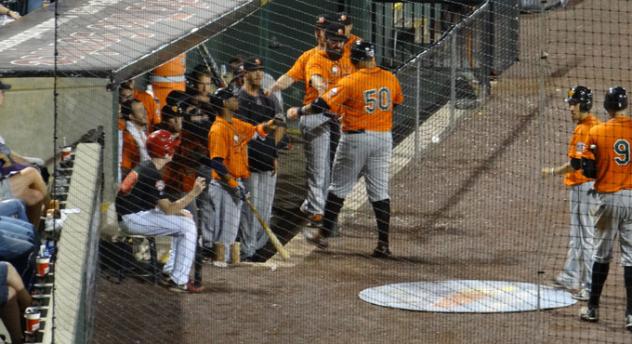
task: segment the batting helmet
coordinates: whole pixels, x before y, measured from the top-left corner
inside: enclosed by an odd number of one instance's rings
[[[215,91],[210,100],[211,105],[215,106],[215,107],[220,109],[224,107],[224,101],[236,96],[231,90],[230,88],[220,88]]]
[[[581,108],[579,108],[581,112],[588,112],[592,107],[592,100],[593,98],[592,91],[584,86],[578,85],[573,87],[568,90],[567,97],[565,100],[569,105],[574,105],[579,104]]]
[[[178,141],[175,140],[169,131],[165,130],[158,130],[151,133],[147,138],[146,142],[146,146],[149,156],[153,158],[165,158],[168,156],[172,156],[175,152],[176,146],[178,145]]]
[[[627,94],[626,90],[620,86],[618,86],[609,88],[605,96],[604,103],[604,109],[610,113],[620,111],[626,109],[628,105]]]
[[[366,41],[358,40],[352,45],[351,52],[351,59],[352,63],[356,64],[361,61],[365,61],[370,60],[375,57],[375,46],[373,43]]]

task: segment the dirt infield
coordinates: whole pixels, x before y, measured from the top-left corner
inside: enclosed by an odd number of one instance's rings
[[[547,47],[539,46],[541,21],[533,14],[521,19],[521,61],[500,77],[487,104],[465,115],[450,134],[393,177],[391,185],[393,259],[379,260],[368,257],[375,244],[375,227],[372,209],[364,205],[355,216],[340,224],[344,236],[333,240],[328,251],[316,250],[292,267],[243,266],[226,270],[205,265],[204,275],[207,291],[200,295],[175,295],[155,286],[126,279],[121,286],[100,279],[94,343],[473,343],[630,343],[632,338],[623,328],[625,294],[620,266],[613,264],[602,301],[602,319],[597,325],[580,322],[577,315],[581,304],[553,311],[503,314],[429,314],[382,308],[362,302],[356,295],[363,289],[389,283],[451,279],[482,279],[549,283],[562,266],[568,243],[568,208],[565,191],[559,180],[543,180],[539,175],[540,167],[563,163],[566,142],[572,126],[562,102],[564,90],[570,85],[585,81],[596,90],[596,103],[600,103],[602,90],[617,80],[615,72],[597,67],[603,57],[601,42],[609,42],[611,31],[627,37],[632,3],[613,0],[620,12],[618,32],[610,11],[596,11],[608,1],[574,1],[572,8],[546,13]],[[588,30],[594,46],[584,44],[584,50],[577,52],[577,46],[563,44],[572,18],[586,18],[590,13],[592,18],[582,20],[582,30]],[[538,62],[541,48],[547,50],[549,57],[542,70],[545,77],[544,113],[539,112]],[[300,199],[297,194],[283,199],[288,205]],[[620,74],[622,84],[628,81],[629,68]],[[295,176],[285,187],[300,183],[300,178]]]

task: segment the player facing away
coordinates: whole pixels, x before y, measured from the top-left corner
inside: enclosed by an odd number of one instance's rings
[[[147,150],[151,159],[140,163],[126,176],[119,188],[115,203],[121,229],[130,234],[150,236],[164,235],[173,237],[171,251],[168,262],[163,269],[163,273],[171,275],[168,283],[171,290],[181,292],[201,292],[203,288],[194,286],[189,280],[189,275],[195,255],[197,234],[196,226],[191,213],[184,209],[188,205],[206,188],[204,178],[198,177],[192,190],[181,198],[175,201],[170,201],[165,194],[165,183],[160,172],[166,164],[170,162],[177,146],[177,142],[167,130],[157,130],[148,136],[146,144]]]
[[[621,87],[614,87],[609,89],[605,96],[604,107],[610,118],[607,122],[595,126],[590,130],[587,142],[587,149],[582,160],[583,173],[590,178],[595,178],[594,186],[601,203],[595,215],[594,260],[592,275],[592,286],[587,306],[582,308],[580,316],[582,320],[594,322],[599,321],[599,301],[609,270],[609,264],[612,258],[613,246],[618,233],[619,238],[627,299],[625,318],[625,327],[632,332],[632,155],[630,146],[632,142],[632,118],[623,112],[628,107],[627,91]]]
[[[389,246],[390,202],[388,191],[389,174],[392,151],[392,119],[394,106],[403,103],[403,96],[399,82],[393,74],[380,68],[376,65],[374,44],[364,41],[358,41],[352,46],[351,59],[358,70],[350,75],[339,80],[337,84],[322,96],[306,106],[288,109],[288,118],[292,119],[317,113],[330,112],[341,118],[342,134],[333,165],[332,179],[328,192],[323,223],[319,230],[304,232],[306,239],[320,248],[326,248],[328,244],[327,240],[336,224],[338,215],[346,197],[351,191],[360,176],[364,176],[367,188],[367,192],[375,213],[378,230],[378,243],[373,253],[375,257],[387,257],[391,255]]]
[[[259,137],[266,139],[267,134],[276,130],[277,125],[274,119],[257,125],[250,124],[233,117],[233,113],[239,109],[238,97],[229,88],[221,88],[216,91],[211,99],[212,105],[217,109],[218,113],[209,133],[209,151],[213,172],[209,190],[211,201],[215,208],[215,217],[213,225],[213,237],[225,245],[225,253],[224,262],[229,263],[231,255],[231,247],[237,238],[242,204],[246,194],[243,182],[250,177],[248,162],[248,142]]]
[[[569,191],[570,215],[570,232],[569,249],[563,270],[554,280],[557,285],[570,290],[578,290],[572,295],[576,300],[587,301],[591,285],[593,240],[594,232],[594,221],[592,213],[599,201],[594,197],[593,186],[593,180],[584,176],[581,170],[581,159],[585,149],[590,129],[601,122],[590,112],[593,102],[592,91],[584,86],[579,85],[569,89],[566,100],[573,121],[577,123],[568,146],[568,162],[560,166],[543,168],[542,176],[565,175],[564,182]]]

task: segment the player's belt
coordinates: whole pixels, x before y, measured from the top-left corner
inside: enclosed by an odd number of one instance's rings
[[[343,131],[344,134],[359,134],[364,133],[367,131],[363,129],[359,129],[361,130],[353,130]]]

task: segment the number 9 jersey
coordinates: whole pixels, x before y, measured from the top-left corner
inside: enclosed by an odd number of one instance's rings
[[[378,67],[361,69],[339,80],[337,84],[328,91],[321,97],[327,104],[332,112],[339,114],[341,118],[343,132],[362,130],[384,132],[392,130],[392,123],[393,105],[403,103],[403,96],[399,82],[393,74]]]
[[[587,142],[587,147],[584,154],[584,158],[595,160],[596,164],[597,173],[595,181],[595,191],[602,193],[611,193],[626,189],[632,189],[632,165],[631,161],[632,127],[632,118],[625,116],[617,116],[604,123],[595,126],[591,128]]]

